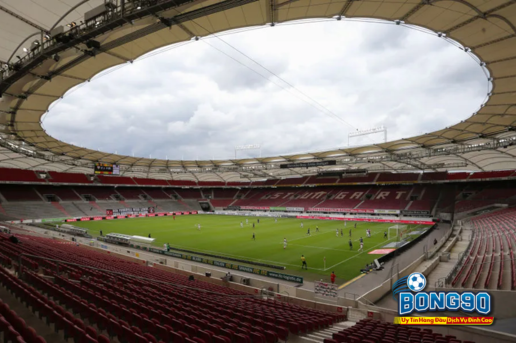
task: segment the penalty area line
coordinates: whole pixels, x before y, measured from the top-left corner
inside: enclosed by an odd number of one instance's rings
[[[367,253],[374,250],[377,247],[383,244],[385,244],[389,242],[389,240],[385,242],[383,242],[374,246],[366,251],[361,252],[336,264],[325,269],[323,270],[326,271],[335,267],[341,264],[359,256],[365,253]]]

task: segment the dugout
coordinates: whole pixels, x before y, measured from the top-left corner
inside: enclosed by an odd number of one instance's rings
[[[133,236],[117,233],[109,233],[103,237],[103,241],[110,243],[116,244],[120,245],[133,246],[141,248],[150,248],[155,240],[154,238],[150,238],[139,236]]]
[[[150,248],[155,239],[153,238],[144,237],[140,236],[131,236],[130,241],[130,243],[131,245],[143,247]]]
[[[75,226],[67,224],[62,224],[56,229],[57,231],[66,233],[78,236],[87,236],[88,234],[88,230],[84,228],[75,227]]]

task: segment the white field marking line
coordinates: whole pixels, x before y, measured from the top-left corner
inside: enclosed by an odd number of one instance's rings
[[[291,264],[275,261],[259,259],[254,259],[249,257],[243,256],[224,253],[223,253],[216,251],[205,250],[183,246],[176,245],[172,246],[171,244],[171,250],[175,247],[186,249],[188,249],[194,252],[196,251],[199,252],[203,252],[212,254],[216,254],[222,257],[223,258],[224,257],[237,258],[249,261],[258,262],[267,262],[276,264],[281,266],[286,265],[284,266],[289,266],[298,267],[298,265]],[[310,269],[322,270],[324,270],[320,268],[312,268]]]
[[[339,249],[329,248],[317,246],[306,246],[302,245],[292,244],[294,246],[304,247],[311,248],[323,249],[327,250],[342,251],[348,251],[350,250],[343,249]],[[371,237],[367,237],[365,238],[370,238],[375,235],[379,234],[379,232],[376,233],[372,234],[371,233]],[[353,240],[355,242],[360,240],[360,238]],[[301,239],[305,238],[309,238],[311,236],[307,237],[299,238]],[[339,236],[336,238],[340,237],[344,237],[342,236]],[[292,241],[296,240],[295,238],[294,240],[290,240]]]
[[[310,246],[302,245],[292,244],[292,246],[300,247],[311,248],[327,250],[330,250],[344,252],[349,250],[343,249],[338,249],[330,248],[315,246]]]
[[[385,242],[383,242],[379,244],[374,246],[368,250],[367,251],[363,251],[353,256],[338,263],[325,269],[323,270],[325,271],[334,268],[334,267],[343,263],[347,261],[357,257],[360,255],[371,251],[380,245],[385,244],[387,243]],[[390,240],[386,241],[389,242]]]
[[[296,240],[306,239],[312,237],[312,235],[306,235],[306,234],[302,237],[289,240],[289,242],[298,241]],[[315,236],[319,235],[328,234],[326,233],[331,233],[334,231],[328,231],[323,233],[314,232]],[[372,233],[371,237],[374,235],[378,234],[380,232],[377,232],[373,234]],[[345,237],[340,235],[336,237]],[[360,239],[357,239],[353,241],[357,241]],[[350,235],[346,236],[349,237],[349,236]],[[368,237],[366,238],[371,238],[369,237]],[[349,231],[348,232],[349,234]]]
[[[357,257],[362,254],[371,251],[380,245],[383,244],[390,243],[388,242],[394,241],[394,238],[391,239],[374,246],[368,250],[364,251],[353,256],[336,264],[325,269],[323,270],[326,271],[330,269],[347,261]],[[416,226],[419,227],[420,225]]]
[[[305,235],[305,236],[289,240],[287,241],[291,242],[299,240],[309,238],[313,236],[310,235]],[[322,235],[327,233],[331,233],[329,230],[328,232],[322,233],[315,233],[318,235]]]

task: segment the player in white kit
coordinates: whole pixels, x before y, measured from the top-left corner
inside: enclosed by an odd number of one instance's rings
[[[284,249],[286,249],[287,245],[287,241],[285,237],[284,239],[283,244],[284,245]]]

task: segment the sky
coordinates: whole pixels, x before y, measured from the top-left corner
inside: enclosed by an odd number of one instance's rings
[[[348,146],[348,132],[382,126],[387,127],[389,140],[399,139],[434,131],[460,122],[478,110],[488,91],[486,77],[478,63],[464,52],[443,39],[401,26],[332,20],[313,23],[284,24],[249,29],[244,32],[222,34],[165,48],[139,60],[116,67],[69,91],[63,99],[53,104],[43,120],[43,126],[51,136],[72,144],[107,152],[144,157],[191,160],[235,158],[235,145],[260,144],[261,150],[237,151],[237,158],[280,155],[304,152],[313,152]],[[359,145],[382,141],[383,136],[378,134],[370,137],[352,138],[349,145]]]

